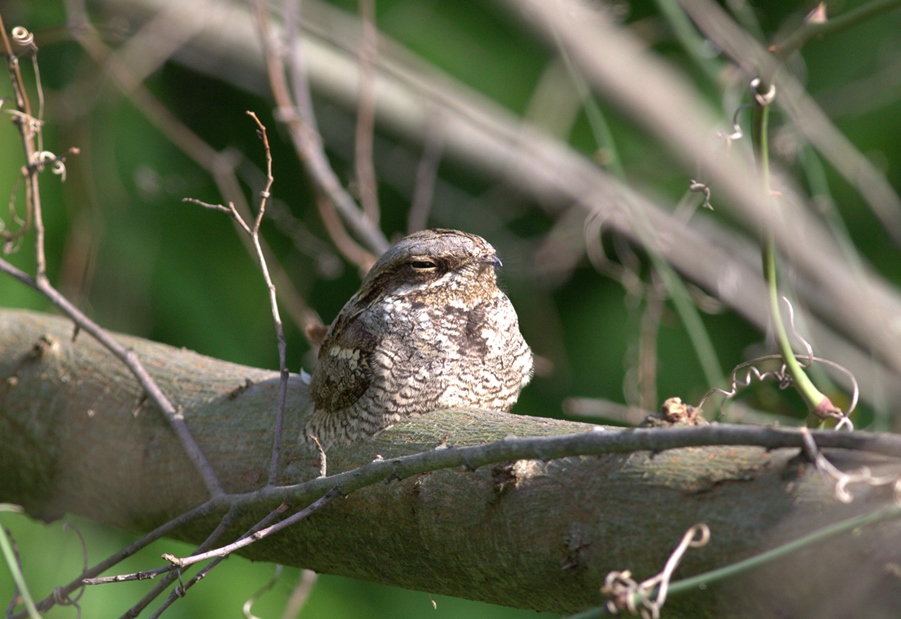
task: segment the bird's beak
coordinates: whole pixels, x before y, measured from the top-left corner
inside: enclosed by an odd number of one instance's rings
[[[489,264],[496,267],[501,267],[504,265],[500,259],[496,254],[492,253],[493,254],[486,254],[482,259],[482,263]]]

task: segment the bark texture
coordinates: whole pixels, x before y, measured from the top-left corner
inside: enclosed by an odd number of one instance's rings
[[[659,572],[685,530],[700,521],[709,524],[713,536],[707,547],[690,551],[676,574],[684,577],[738,560],[855,514],[870,511],[890,502],[888,490],[859,491],[850,506],[833,499],[833,484],[790,449],[769,451],[752,447],[715,447],[566,458],[547,462],[524,460],[471,470],[444,470],[371,486],[337,500],[302,523],[242,551],[245,556],[416,589],[531,609],[573,612],[602,602],[599,589],[608,570],[629,569],[640,580]],[[144,401],[136,381],[115,358],[82,333],[73,341],[71,323],[58,317],[0,309],[0,501],[23,504],[32,516],[49,519],[70,511],[114,526],[146,531],[206,500],[202,483],[154,405]],[[901,525],[893,520],[821,544],[761,570],[668,602],[666,616],[717,617],[746,616],[752,612],[796,617],[893,616],[901,606],[898,572]],[[277,373],[230,364],[188,351],[120,335],[140,356],[148,370],[183,413],[191,431],[229,492],[248,492],[265,485],[278,384]],[[434,448],[444,440],[450,445],[478,444],[510,436],[537,436],[590,430],[587,424],[492,413],[439,412],[415,418],[353,447],[329,451],[329,474],[350,469],[382,456],[387,458]],[[295,483],[317,476],[319,461],[295,441],[308,409],[306,389],[299,377],[291,377],[282,482]],[[866,464],[878,472],[899,474],[897,462],[871,455],[836,452],[829,457],[844,469]],[[216,523],[211,518],[178,529],[177,537],[199,543]],[[273,506],[250,507],[232,531],[237,534]]]

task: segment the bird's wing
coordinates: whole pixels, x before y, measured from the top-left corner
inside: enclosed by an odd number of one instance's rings
[[[340,315],[326,336],[318,356],[318,364],[311,381],[310,390],[316,411],[334,412],[351,406],[366,392],[372,381],[372,372],[370,366],[370,358],[378,343],[378,338],[364,324],[359,313]]]

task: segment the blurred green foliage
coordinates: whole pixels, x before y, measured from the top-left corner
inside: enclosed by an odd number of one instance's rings
[[[82,153],[69,161],[66,183],[48,174],[41,178],[50,278],[103,326],[245,364],[276,369],[277,354],[270,314],[260,273],[225,215],[181,202],[187,196],[215,203],[222,199],[209,175],[169,142],[111,83],[66,33],[65,2],[8,0],[0,5],[7,27],[22,24],[36,33],[46,108],[45,148],[58,153],[77,145]],[[514,236],[494,241],[506,261],[505,284],[520,313],[524,334],[554,368],[523,393],[517,413],[559,417],[564,396],[584,396],[623,401],[623,384],[639,330],[640,308],[627,302],[622,288],[582,262],[569,279],[538,286],[530,282],[526,258],[553,224],[548,215],[522,200],[514,190],[451,163],[441,166],[441,178],[463,195],[459,213],[470,213],[476,233],[481,222],[499,220]],[[262,185],[263,151],[245,110],[254,110],[269,128],[275,165],[274,199],[293,214],[303,233],[293,240],[269,220],[263,232],[298,290],[327,323],[360,283],[354,267],[336,260],[334,250],[309,238],[327,239],[307,182],[285,134],[272,117],[270,100],[171,62],[147,79],[149,90],[186,125],[216,150],[231,149],[247,158],[240,168],[251,200]],[[492,3],[378,0],[378,28],[421,57],[514,112],[524,113],[551,53],[505,11]],[[897,10],[845,32],[809,43],[802,53],[808,89],[829,110],[846,136],[884,169],[894,187],[901,186],[901,80],[890,81],[872,97],[853,97],[858,82],[901,66],[901,18]],[[429,596],[323,575],[301,617],[531,617],[535,614],[439,597],[435,611]],[[80,545],[73,534],[4,514],[0,520],[16,537],[31,590],[39,598],[78,572],[81,561]],[[239,616],[242,603],[271,576],[273,568],[232,557],[166,616]],[[687,181],[659,147],[612,110],[605,110],[628,178],[676,204]],[[826,168],[833,203],[862,255],[890,280],[901,284],[898,254],[852,187]],[[693,402],[708,388],[691,345],[675,314],[668,308],[663,314],[658,344],[658,400],[674,394]],[[738,316],[725,313],[703,317],[724,368],[748,359],[748,348],[759,344],[763,336]],[[654,2],[614,3],[636,31],[647,33],[650,45],[692,73],[693,64],[670,34]],[[353,112],[317,99],[320,123],[335,122],[327,148],[342,182],[351,183]],[[141,583],[90,588],[82,600],[85,617],[107,617],[124,611],[149,585]],[[767,39],[799,20],[811,6],[772,1],[755,3],[753,13]],[[397,184],[383,180],[380,190],[384,231],[390,238],[402,234],[411,195]],[[0,123],[0,195],[11,194],[22,162],[18,136],[10,123]],[[91,562],[125,546],[134,536],[75,519],[87,539]],[[0,305],[53,311],[40,296],[12,280],[0,277]],[[276,617],[299,573],[288,569],[276,588],[254,608],[265,617]],[[298,326],[286,320],[290,369],[310,368],[309,348]],[[186,547],[166,540],[115,570],[123,573],[156,565],[160,552],[188,552]],[[756,392],[758,400],[802,419],[804,412],[797,401],[765,385]],[[598,147],[583,113],[573,125],[570,143],[590,156]],[[397,149],[418,156],[419,145],[396,144],[390,136],[379,135],[375,157],[388,159]],[[32,235],[9,258],[18,268],[33,272]],[[11,582],[0,569],[0,601],[11,598]],[[447,225],[456,220],[436,211],[430,224]],[[334,2],[351,13],[357,10],[356,1]],[[55,609],[49,617],[71,616],[71,609]],[[1,80],[0,96],[10,96],[9,83]],[[110,17],[92,6],[98,21]],[[848,0],[838,11],[861,4]],[[699,80],[699,92],[711,90]]]

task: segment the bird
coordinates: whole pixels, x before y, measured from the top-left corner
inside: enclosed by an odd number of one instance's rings
[[[494,248],[480,236],[452,229],[434,228],[412,233],[387,250],[364,277],[358,292],[350,298],[326,332],[309,384],[313,410],[304,428],[304,438],[316,437],[321,446],[346,444],[365,439],[403,419],[443,409],[485,410],[509,412],[533,374],[533,354],[521,333],[517,314],[507,295],[498,287],[496,270],[503,265]]]

